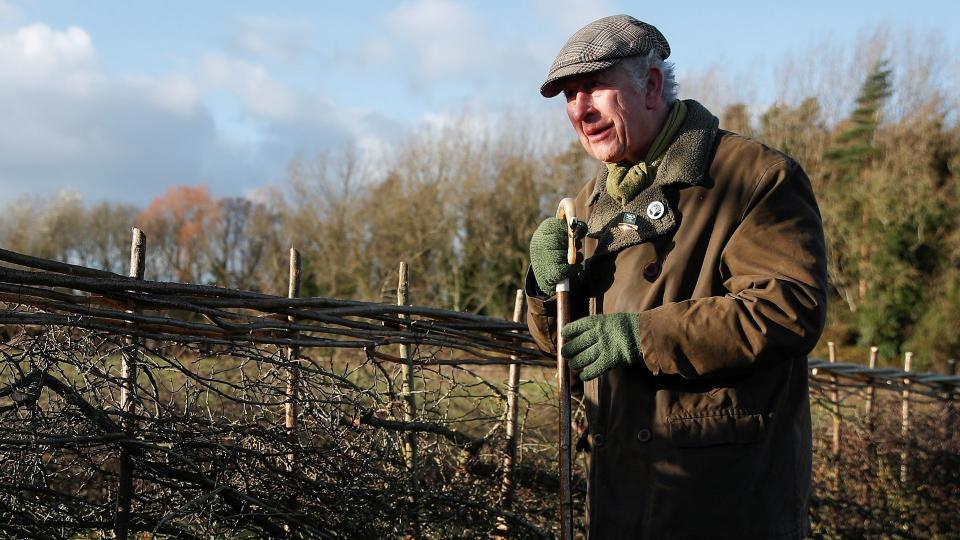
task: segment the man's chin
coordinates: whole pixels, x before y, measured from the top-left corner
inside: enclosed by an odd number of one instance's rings
[[[585,151],[593,158],[606,163],[615,163],[624,159],[623,152],[618,148],[611,148],[610,145],[606,145],[602,144],[592,145],[582,139],[581,138],[581,143]]]
[[[623,160],[620,154],[611,152],[596,152],[591,154],[594,158],[605,163],[617,163]]]

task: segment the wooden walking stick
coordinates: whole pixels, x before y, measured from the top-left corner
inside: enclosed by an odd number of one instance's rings
[[[561,333],[562,327],[570,321],[570,280],[566,279],[557,284],[557,367],[559,402],[559,457],[561,540],[569,540],[573,539],[572,498],[571,488],[572,478],[571,432],[572,426],[571,409],[570,376],[568,364],[561,351],[564,343]],[[576,221],[573,198],[565,198],[560,201],[556,217],[567,222],[569,239],[568,252],[568,262],[576,265],[577,257],[576,242],[574,225]]]

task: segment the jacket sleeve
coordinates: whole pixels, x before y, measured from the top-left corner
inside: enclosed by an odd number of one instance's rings
[[[644,361],[653,374],[678,374],[689,378],[718,376],[761,362],[792,359],[806,355],[815,345],[822,331],[826,313],[826,251],[821,218],[809,180],[800,167],[790,160],[785,160],[761,176],[737,226],[722,252],[719,272],[727,294],[666,304],[639,314],[639,329]]]

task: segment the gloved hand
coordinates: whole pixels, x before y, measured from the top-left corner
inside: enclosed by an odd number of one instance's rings
[[[617,366],[635,364],[642,359],[639,335],[639,315],[635,313],[613,313],[594,315],[573,321],[565,325],[561,330],[565,343],[561,350],[571,369],[580,371],[579,378],[584,381],[595,378]]]
[[[578,220],[574,222],[578,254],[577,264],[569,264],[567,259],[568,239],[568,225],[563,221],[556,218],[547,218],[538,227],[531,238],[529,251],[532,270],[538,286],[545,293],[551,294],[559,282],[576,274],[580,271],[580,264],[582,257],[579,253],[582,243],[582,239],[587,233],[587,224]]]

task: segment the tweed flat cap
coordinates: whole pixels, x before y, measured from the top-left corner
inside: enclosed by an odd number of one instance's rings
[[[570,38],[558,53],[540,90],[544,97],[552,97],[560,93],[561,79],[569,76],[593,72],[608,68],[623,58],[640,55],[647,55],[654,48],[658,50],[661,59],[666,59],[670,53],[669,44],[663,35],[653,26],[626,15],[616,15],[599,19],[583,27]]]

